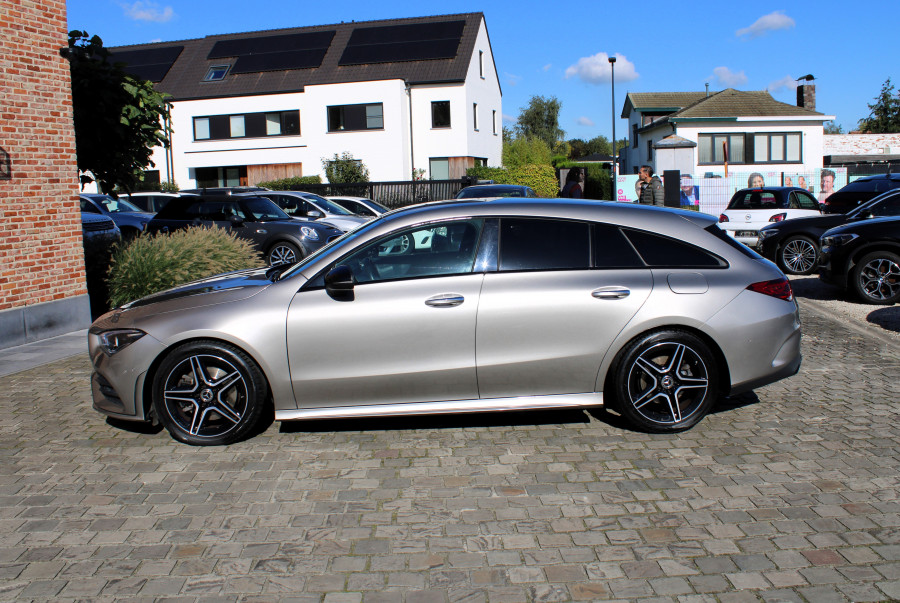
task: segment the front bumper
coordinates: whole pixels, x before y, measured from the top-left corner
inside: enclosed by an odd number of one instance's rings
[[[89,353],[94,370],[91,379],[93,407],[98,412],[118,419],[136,421],[146,421],[150,419],[148,413],[149,409],[145,408],[143,392],[151,362],[165,350],[163,344],[148,334],[110,357],[100,348],[98,335],[89,333],[88,338]]]

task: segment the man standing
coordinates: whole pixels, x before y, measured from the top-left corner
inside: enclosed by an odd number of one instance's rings
[[[642,165],[639,171],[639,179],[641,186],[638,202],[642,204],[661,206],[665,206],[664,197],[664,191],[662,183],[658,176],[654,176],[652,167],[648,165]]]

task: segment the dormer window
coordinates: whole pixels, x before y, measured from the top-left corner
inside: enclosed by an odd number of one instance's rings
[[[208,82],[225,80],[224,79],[230,69],[230,65],[219,65],[215,66],[211,66],[208,71],[203,81]]]

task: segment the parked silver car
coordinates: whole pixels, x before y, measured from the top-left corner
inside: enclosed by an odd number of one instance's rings
[[[294,266],[244,271],[206,279],[133,302],[99,317],[89,331],[94,408],[115,418],[160,421],[176,439],[193,444],[225,444],[247,436],[272,400],[276,420],[611,406],[639,429],[664,433],[695,425],[721,396],[749,390],[794,374],[800,366],[800,321],[789,283],[776,266],[722,233],[712,216],[680,210],[578,200],[498,199],[422,204],[387,214],[329,244]],[[409,239],[428,241],[427,245],[398,244]]]

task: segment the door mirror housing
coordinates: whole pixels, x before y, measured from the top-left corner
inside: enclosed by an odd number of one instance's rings
[[[323,212],[316,210],[309,210],[306,215],[309,219],[314,220],[322,218],[325,214]]]
[[[354,279],[352,269],[346,265],[338,265],[332,269],[325,275],[324,280],[326,290],[330,293],[353,291],[354,286]]]
[[[244,220],[239,216],[233,215],[229,217],[229,220],[232,226],[237,227],[243,226],[244,222]]]

